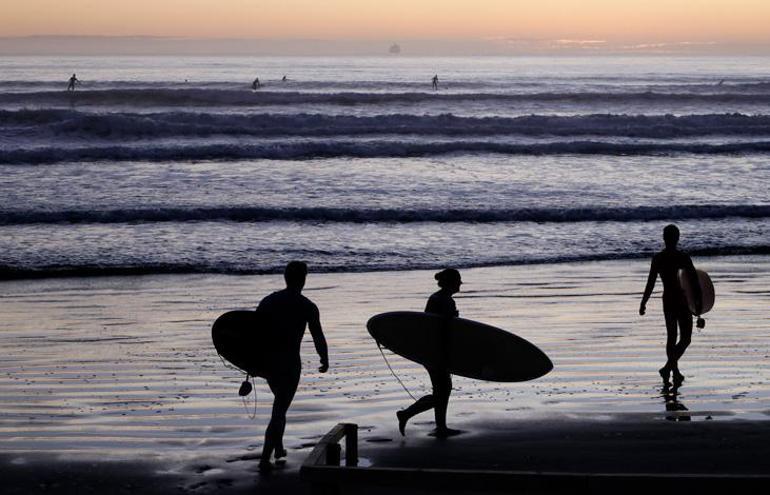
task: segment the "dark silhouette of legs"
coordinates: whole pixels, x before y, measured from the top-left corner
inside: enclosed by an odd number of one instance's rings
[[[684,381],[684,376],[679,371],[678,366],[678,362],[681,358],[690,344],[692,335],[692,317],[687,309],[679,312],[677,320],[678,320],[679,330],[679,341],[675,347],[675,355],[677,363],[676,367],[672,368],[675,382],[680,383]]]
[[[397,416],[399,423],[399,430],[404,436],[406,425],[409,419],[423,412],[434,409],[436,426],[435,436],[449,436],[456,433],[456,430],[449,429],[446,424],[446,417],[449,399],[452,388],[452,384],[451,375],[444,369],[430,367],[426,367],[432,383],[433,394],[422,397],[406,409],[397,412]]]
[[[286,415],[297,389],[300,375],[298,371],[290,371],[273,376],[267,380],[274,397],[271,419],[266,430],[262,454],[260,464],[260,469],[269,469],[271,456],[275,453],[276,458],[286,457],[286,451],[283,445],[283,439],[286,423]]]
[[[399,424],[399,430],[402,435],[405,435],[405,428],[409,419],[421,413],[434,408],[435,403],[433,395],[427,395],[422,397],[405,409],[396,413]]]
[[[446,417],[449,399],[452,388],[452,384],[451,375],[443,369],[427,368],[432,383],[433,391],[433,397],[436,428],[436,431],[447,430]]]
[[[667,361],[664,367],[659,371],[664,380],[667,381],[669,373],[673,373],[674,382],[677,383],[684,381],[684,377],[680,372],[678,366],[678,362],[685,352],[691,342],[692,332],[692,317],[689,311],[686,307],[677,307],[673,308],[664,308],[664,313],[667,332],[667,340],[666,347]],[[677,343],[677,336],[679,339]]]
[[[672,311],[664,311],[664,315],[667,333],[666,350],[667,361],[663,368],[659,371],[665,382],[668,381],[668,377],[672,370],[677,367],[676,348],[676,344],[678,335],[676,314]]]

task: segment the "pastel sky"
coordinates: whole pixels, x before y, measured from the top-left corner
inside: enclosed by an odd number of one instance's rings
[[[0,14],[0,36],[55,35],[103,35],[118,36],[135,35],[205,37],[360,39],[441,39],[507,37],[518,38],[629,41],[705,41],[735,43],[770,43],[770,0],[392,0],[70,0],[4,0]]]

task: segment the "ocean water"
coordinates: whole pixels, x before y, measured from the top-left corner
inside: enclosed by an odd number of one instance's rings
[[[275,273],[290,259],[306,259],[314,271],[345,272],[635,258],[647,256],[658,247],[662,227],[671,221],[681,225],[683,247],[698,256],[770,254],[770,58],[559,57],[513,58],[338,58],[0,57],[0,278],[147,273]],[[74,93],[65,92],[67,78],[75,71],[82,83]],[[438,92],[429,84],[434,73],[440,77]],[[251,91],[253,78],[259,77],[264,87]]]

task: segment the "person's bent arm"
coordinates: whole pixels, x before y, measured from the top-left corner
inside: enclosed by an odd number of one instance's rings
[[[328,349],[325,337],[323,333],[320,321],[320,317],[318,309],[315,305],[308,324],[311,335],[313,339],[316,350],[320,358],[321,364],[319,368],[319,372],[324,373],[328,370],[329,365],[328,358]]]
[[[657,270],[656,265],[654,257],[651,263],[649,274],[646,285],[640,306],[639,311],[639,315],[644,315],[646,311],[646,304],[650,297],[654,288],[656,282],[657,276]]]

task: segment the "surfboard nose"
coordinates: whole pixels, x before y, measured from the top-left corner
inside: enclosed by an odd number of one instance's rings
[[[550,358],[543,352],[538,349],[541,355],[539,365],[540,370],[538,375],[532,378],[533,379],[539,378],[549,373],[554,369],[554,365]]]

